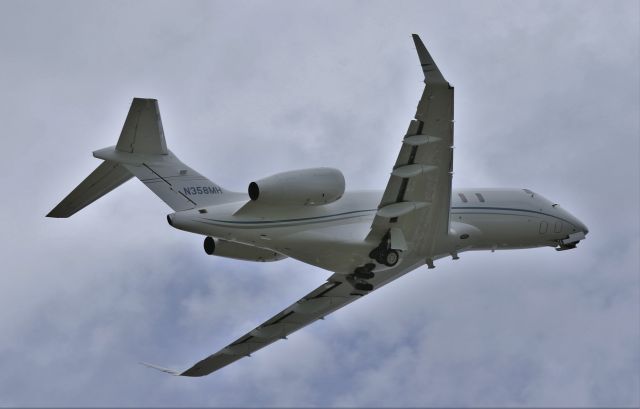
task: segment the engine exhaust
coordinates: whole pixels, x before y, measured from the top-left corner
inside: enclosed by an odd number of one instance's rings
[[[215,251],[215,241],[211,236],[210,238],[209,236],[205,238],[204,243],[204,249],[207,255],[213,255]]]

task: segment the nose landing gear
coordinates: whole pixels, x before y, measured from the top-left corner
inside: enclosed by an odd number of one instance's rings
[[[562,251],[576,248],[577,244],[583,239],[585,238],[585,233],[581,231],[569,235],[564,239],[557,241],[558,245],[556,248],[557,251]]]
[[[563,251],[573,249],[575,249],[577,246],[578,241],[573,243],[567,243],[569,244],[559,243],[558,245],[555,249],[557,250],[555,251]]]

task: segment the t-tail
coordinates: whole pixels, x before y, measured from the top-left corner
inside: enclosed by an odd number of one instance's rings
[[[120,136],[116,145],[93,152],[93,156],[104,161],[46,216],[64,219],[74,214],[135,176],[175,211],[179,211],[229,202],[238,200],[239,194],[227,191],[184,164],[167,148],[157,101],[153,99],[134,98]]]

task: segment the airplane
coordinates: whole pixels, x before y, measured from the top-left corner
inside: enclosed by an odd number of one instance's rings
[[[457,260],[463,251],[522,249],[548,246],[560,251],[572,249],[589,233],[586,225],[559,205],[526,188],[484,188],[452,189],[454,88],[446,81],[418,35],[412,34],[424,76],[425,87],[416,112],[401,140],[400,150],[384,191],[345,191],[345,178],[339,170],[331,168],[300,169],[276,174],[249,183],[246,193],[230,191],[216,184],[184,164],[167,148],[157,100],[134,98],[116,145],[92,153],[103,162],[46,216],[57,218],[69,217],[135,176],[174,211],[166,216],[168,224],[174,228],[205,236],[203,249],[209,255],[256,262],[273,262],[289,257],[332,272],[327,281],[274,316],[218,351],[181,372],[146,363],[142,364],[173,375],[195,377],[208,375],[279,340],[424,265],[432,270],[435,260],[450,257]]]

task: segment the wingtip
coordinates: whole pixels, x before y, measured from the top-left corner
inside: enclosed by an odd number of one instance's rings
[[[412,33],[412,38],[416,46],[423,46],[424,48],[424,44],[421,39],[419,35],[414,33],[413,35]]]
[[[426,47],[418,34],[412,34],[413,41],[421,61],[430,60],[430,56],[428,56],[428,52],[426,49]]]
[[[167,368],[144,362],[139,362],[140,365],[153,369],[175,376],[180,376],[182,372]]]
[[[132,101],[133,102],[144,102],[148,101],[157,103],[158,102],[157,98],[150,98],[138,97],[134,97]]]
[[[420,37],[416,34],[412,34],[412,36],[421,65],[423,73],[425,77],[425,82],[428,81],[434,83],[446,83],[446,81],[440,72],[438,68],[423,42]]]

